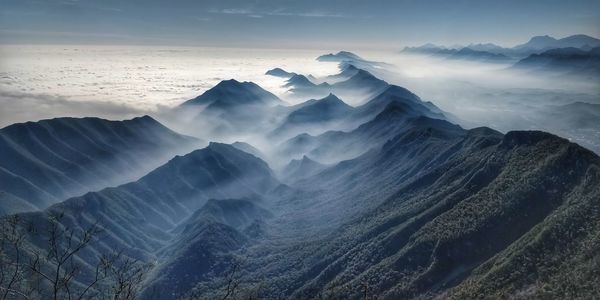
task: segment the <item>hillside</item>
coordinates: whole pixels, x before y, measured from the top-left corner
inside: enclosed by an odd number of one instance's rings
[[[201,141],[175,133],[150,117],[146,116],[123,121],[110,121],[97,118],[61,118],[16,124],[0,129],[0,189],[3,193],[0,203],[0,214],[41,209],[72,196],[133,180],[170,159],[173,155],[185,153],[201,145]]]

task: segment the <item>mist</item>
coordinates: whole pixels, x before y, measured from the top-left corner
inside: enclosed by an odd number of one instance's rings
[[[388,69],[379,71],[377,75],[391,83],[400,85],[414,92],[423,100],[431,102],[457,118],[453,120],[466,128],[485,126],[504,132],[515,130],[543,130],[562,136],[591,149],[596,152],[600,151],[600,96],[600,85],[595,77],[556,75],[540,72],[527,72],[511,68],[515,61],[504,63],[485,63],[462,60],[449,60],[432,56],[375,52],[366,54],[367,58],[373,57],[392,64]],[[572,103],[586,108],[571,107]]]
[[[286,114],[284,109],[311,99],[318,99],[332,92],[347,104],[357,107],[376,95],[358,90],[331,89],[309,93],[295,92],[286,86],[286,78],[264,75],[267,70],[277,68],[311,77],[315,84],[326,82],[333,84],[337,81],[326,77],[340,72],[338,62],[316,62],[316,56],[333,51],[321,50],[275,50],[178,47],[78,46],[2,46],[3,58],[0,62],[0,103],[3,107],[0,117],[0,127],[14,123],[63,116],[83,117],[94,116],[111,119],[127,119],[148,113],[178,132],[205,140],[229,143],[239,141],[248,143],[268,154],[275,153],[274,147],[286,140],[280,137],[276,142],[266,137],[282,122]],[[371,62],[382,62],[369,68],[370,72],[389,83],[407,88],[425,101],[430,101],[449,115],[453,121],[466,128],[485,126],[504,132],[512,130],[544,130],[566,137],[595,151],[600,151],[597,106],[565,110],[563,106],[575,103],[600,104],[600,87],[596,81],[585,78],[557,76],[511,70],[514,61],[503,63],[481,63],[464,60],[452,60],[420,55],[410,55],[395,51],[363,51],[356,53]],[[197,120],[190,126],[196,112],[181,113],[174,117],[171,111],[186,100],[192,99],[220,82],[232,78],[241,81],[252,81],[279,97],[283,102],[280,109],[269,114],[274,117],[252,131],[240,132],[215,131],[212,127],[217,120]],[[330,130],[351,131],[352,125],[334,122],[293,129],[294,133],[307,132],[315,136]],[[268,162],[282,167],[290,159],[300,159],[302,155]]]

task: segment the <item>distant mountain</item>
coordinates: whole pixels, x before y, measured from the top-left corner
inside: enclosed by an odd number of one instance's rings
[[[292,76],[296,75],[296,73],[290,72],[288,72],[280,68],[273,68],[275,69],[268,70],[265,74],[265,75],[269,75],[277,77],[288,78],[292,77]]]
[[[600,76],[600,47],[586,51],[575,48],[563,48],[547,50],[540,54],[533,54],[517,62],[512,68],[514,69],[548,73],[549,74],[579,76],[583,77],[590,76],[595,77]]]
[[[62,118],[15,124],[0,129],[0,196],[0,214],[43,209],[66,198],[133,180],[170,159],[173,155],[185,153],[202,144],[202,141],[175,133],[150,117],[146,116],[123,121],[112,121],[96,118]]]
[[[468,48],[477,51],[483,51],[491,53],[502,53],[504,52],[506,48],[497,45],[492,43],[481,43],[477,44],[470,44],[465,48]]]
[[[502,47],[491,43],[475,44],[471,44],[466,47],[447,47],[436,45],[430,43],[417,47],[405,47],[402,52],[407,53],[422,54],[449,57],[456,54],[465,58],[475,54],[474,58],[478,56],[481,58],[487,57],[491,61],[502,61],[508,58],[523,58],[533,54],[538,54],[547,50],[558,48],[577,48],[586,51],[596,47],[600,47],[600,40],[586,35],[579,34],[570,36],[560,39],[556,39],[547,35],[532,37],[527,43],[521,44],[511,48]],[[469,52],[476,51],[482,53],[466,53],[460,54],[457,52],[464,50]]]
[[[284,142],[279,148],[280,154],[284,157],[298,157],[304,155],[308,155],[320,161],[329,163],[358,156],[372,148],[380,145],[395,134],[396,130],[402,127],[405,120],[422,116],[437,119],[447,119],[445,113],[431,103],[423,101],[417,96],[405,88],[389,84],[381,93],[370,99],[364,104],[354,108],[346,107],[334,118],[326,119],[338,126],[329,126],[334,129],[326,132],[310,129],[309,123],[294,127],[288,122],[285,127],[281,127],[273,133],[279,136],[287,136],[282,133],[299,133],[301,128],[305,134],[301,134]],[[313,100],[301,105],[301,110],[304,105],[314,104],[316,100]],[[350,128],[349,132],[337,131],[344,128]],[[290,130],[286,131],[282,128],[296,128],[296,131]]]
[[[317,122],[315,123],[334,120],[345,116],[351,112],[353,108],[345,103],[333,94],[329,94],[327,97],[317,100],[312,100],[296,110],[290,113],[287,118],[287,122],[294,123],[310,123]]]
[[[289,92],[300,98],[313,98],[324,97],[331,93],[344,96],[351,96],[362,95],[364,99],[370,97],[382,91],[388,84],[384,81],[376,77],[368,71],[359,68],[350,63],[343,66],[341,73],[321,79],[325,81],[332,80],[332,84],[325,82],[318,84],[311,82],[306,76],[297,74],[288,79],[284,87],[289,88]]]
[[[295,88],[299,89],[304,88],[313,88],[317,86],[317,85],[309,80],[306,76],[298,74],[295,74],[287,80],[285,85],[283,86],[286,87]]]
[[[322,55],[317,58],[318,61],[336,62],[351,61],[364,61],[364,59],[357,55],[353,53],[346,51],[341,51],[339,52],[333,55],[333,53]]]
[[[323,80],[329,83],[335,83],[341,81],[346,80],[357,74],[360,70],[360,69],[351,64],[346,64],[348,65],[343,66],[340,72],[340,73],[332,75],[326,76]]]
[[[348,66],[346,65],[352,65],[357,68],[362,69],[368,70],[379,69],[388,66],[388,64],[382,62],[372,61],[363,58],[353,53],[346,51],[341,51],[335,54],[332,53],[319,56],[316,60],[323,62],[338,62],[340,67],[342,70]]]
[[[366,93],[370,94],[380,92],[388,86],[388,83],[376,77],[368,71],[361,69],[359,69],[353,76],[346,80],[341,82],[336,83],[332,85],[334,91],[340,89]]]
[[[272,137],[293,136],[303,132],[312,131],[311,128],[316,127],[317,130],[332,122],[338,122],[352,114],[353,108],[334,95],[330,94],[326,97],[318,100],[314,99],[309,100],[301,104],[291,108],[291,112],[287,115],[282,124],[271,133]]]
[[[515,46],[514,49],[519,50],[526,50],[530,51],[534,50],[537,51],[546,49],[550,48],[554,48],[554,46],[557,42],[557,39],[554,38],[547,35],[543,36],[535,36],[531,38],[528,42]]]
[[[511,58],[501,53],[504,52],[501,47],[491,44],[483,44],[473,45],[474,48],[469,47],[465,47],[458,49],[448,48],[427,44],[419,47],[406,47],[401,52],[408,53],[430,55],[442,57],[454,60],[464,60],[484,62],[502,62],[509,61]],[[488,50],[482,50],[484,49],[490,49]]]
[[[429,43],[421,46],[413,47],[405,47],[401,52],[405,53],[418,54],[437,55],[444,56],[451,55],[457,52],[457,49],[451,48],[447,48],[443,46],[434,45],[434,44]]]
[[[252,82],[240,82],[233,79],[223,81],[201,95],[182,104],[174,110],[174,116],[170,116],[177,122],[188,122],[182,127],[189,127],[194,126],[202,128],[204,134],[209,134],[213,136],[219,136],[227,134],[260,130],[262,127],[269,126],[267,116],[271,115],[271,110],[285,103],[276,96]]]
[[[280,99],[271,93],[263,89],[259,86],[252,82],[240,82],[234,79],[222,81],[218,84],[201,95],[193,99],[187,101],[182,104],[182,106],[190,106],[199,105],[206,106],[206,110],[211,110],[226,109],[241,105],[276,105],[281,103]]]
[[[488,51],[484,51],[474,50],[468,47],[465,47],[451,54],[447,59],[455,59],[476,61],[487,62],[506,62],[511,60],[510,58],[502,54],[498,54],[492,53]]]
[[[328,163],[334,163],[342,160],[351,159],[363,154],[382,145],[391,138],[403,131],[413,127],[424,115],[422,109],[423,107],[404,101],[395,101],[391,100],[383,103],[388,105],[381,109],[373,119],[348,132],[340,131],[329,131],[317,136],[301,135],[284,142],[280,147],[280,151],[293,156],[302,155],[307,155],[321,162]]]
[[[390,85],[380,94],[374,97],[364,104],[355,108],[353,114],[353,118],[365,121],[373,118],[382,111],[391,103],[397,102],[402,103],[418,114],[433,118],[444,119],[445,117],[441,110],[431,103],[422,101],[419,97],[408,90],[402,87],[394,85]]]
[[[546,50],[557,48],[569,48],[600,47],[600,40],[583,34],[569,36],[561,39],[556,39],[547,35],[543,36],[537,36],[532,38],[526,43],[516,46],[512,49],[523,52],[527,51],[539,53]]]
[[[299,98],[321,97],[328,94],[331,90],[330,85],[326,83],[316,84],[303,75],[295,74],[287,80],[283,87],[288,88],[288,92],[289,92],[296,97]]]

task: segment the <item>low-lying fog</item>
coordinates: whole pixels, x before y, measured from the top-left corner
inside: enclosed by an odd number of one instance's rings
[[[338,73],[337,63],[315,61],[316,56],[333,51],[303,51],[247,49],[141,47],[54,46],[0,46],[0,127],[13,123],[62,116],[95,116],[116,119],[122,119],[149,113],[155,115],[166,108],[175,106],[202,93],[222,80],[233,78],[242,81],[252,81],[292,104],[301,100],[289,96],[282,87],[285,79],[264,75],[267,70],[278,67],[291,72],[321,76]],[[460,119],[464,127],[488,126],[503,131],[519,129],[542,129],[567,137],[598,152],[600,148],[600,124],[600,112],[597,106],[566,105],[577,102],[600,104],[600,85],[597,81],[519,73],[508,69],[512,64],[494,64],[444,60],[428,57],[404,55],[398,52],[355,51],[359,55],[369,60],[385,62],[391,65],[374,73],[390,83],[405,87]],[[354,105],[359,103],[343,99]]]

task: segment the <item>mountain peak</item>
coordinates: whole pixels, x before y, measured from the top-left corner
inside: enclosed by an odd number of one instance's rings
[[[391,85],[385,89],[380,95],[393,96],[394,96],[411,100],[418,102],[421,102],[421,99],[416,95],[407,89],[406,88],[395,85]]]
[[[273,76],[278,77],[288,78],[293,76],[297,74],[293,72],[288,72],[284,70],[281,68],[276,68],[269,70],[264,74]]]
[[[337,96],[330,92],[328,95],[328,96],[316,101],[328,101],[343,102],[342,100],[337,97]]]
[[[246,81],[242,82],[232,79],[222,81],[196,98],[186,101],[181,105],[208,105],[212,107],[222,108],[242,104],[276,104],[281,102],[281,100],[273,94],[263,89],[255,83]]]
[[[359,56],[351,52],[347,51],[340,51],[335,54],[331,53],[319,56],[317,59],[319,61],[335,61],[339,62],[346,61],[363,61],[363,59]]]
[[[287,85],[302,85],[300,86],[314,85],[306,76],[299,74],[294,74],[294,75],[290,77],[287,81]]]
[[[556,41],[556,39],[548,35],[545,35],[541,36],[535,36],[530,39],[530,42],[549,41]]]

